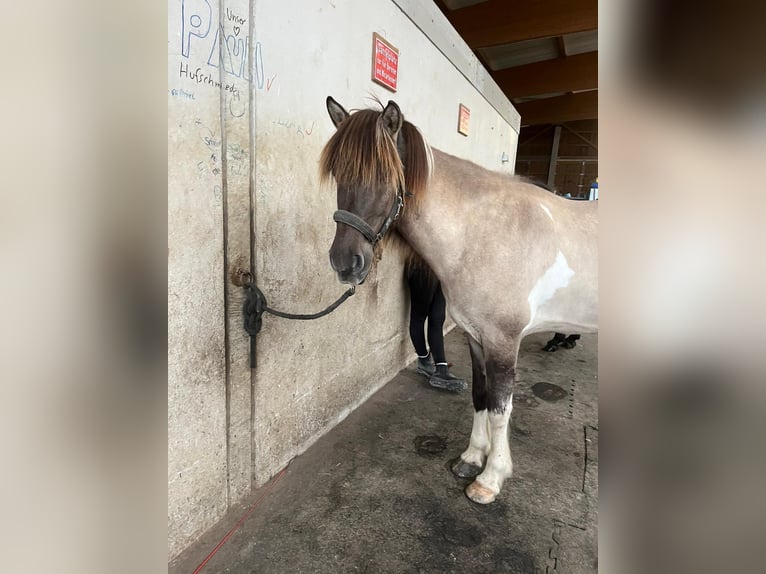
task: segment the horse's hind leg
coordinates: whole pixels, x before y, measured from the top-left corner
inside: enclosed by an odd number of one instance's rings
[[[469,445],[452,467],[453,473],[460,477],[467,478],[473,478],[481,472],[490,449],[490,443],[487,410],[487,391],[486,372],[483,351],[479,343],[467,335],[471,355],[473,376],[472,385],[472,395],[475,412],[474,411],[473,426]]]
[[[518,349],[518,343],[515,343],[510,354],[495,355],[491,352],[485,355],[488,386],[486,415],[488,424],[490,448],[484,469],[466,489],[466,495],[474,502],[485,504],[493,502],[500,490],[505,479],[512,475],[512,463],[508,435],[508,428],[512,407],[512,393]]]

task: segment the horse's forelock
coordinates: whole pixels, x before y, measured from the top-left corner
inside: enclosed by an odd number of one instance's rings
[[[380,183],[388,184],[394,188],[404,184],[404,174],[395,143],[378,118],[382,113],[372,110],[360,110],[343,121],[323,149],[320,159],[320,178],[325,182],[334,177],[336,181],[371,188]]]

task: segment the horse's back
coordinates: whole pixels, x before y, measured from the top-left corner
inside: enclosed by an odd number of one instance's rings
[[[573,201],[560,197],[521,178],[487,170],[434,149],[435,165],[432,194],[423,205],[424,212],[417,225],[432,225],[439,235],[429,235],[426,244],[433,252],[433,264],[445,288],[453,318],[465,330],[479,341],[494,340],[498,342],[553,325],[577,326],[582,331],[594,330],[597,319],[597,202]]]
[[[501,189],[493,181],[472,205],[474,209],[474,223],[465,233],[470,257],[465,257],[467,277],[459,282],[464,289],[470,282],[470,303],[463,297],[456,314],[461,317],[483,317],[486,322],[501,323],[506,331],[520,331],[524,334],[541,331],[554,330],[591,332],[597,329],[597,293],[598,271],[597,232],[597,204],[593,202],[567,200],[523,180],[505,178],[511,188]],[[472,329],[488,329],[488,325],[482,327],[473,321]],[[473,310],[468,312],[467,305],[473,306]]]

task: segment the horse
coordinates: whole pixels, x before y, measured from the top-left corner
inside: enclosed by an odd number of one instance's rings
[[[574,202],[561,198],[519,177],[494,172],[429,146],[418,128],[406,121],[398,105],[392,101],[380,110],[362,109],[350,113],[330,96],[326,100],[327,111],[336,129],[322,150],[318,165],[322,183],[334,182],[337,190],[336,232],[329,253],[331,266],[341,283],[359,285],[364,281],[384,245],[395,236],[427,262],[441,282],[453,320],[467,335],[472,365],[473,424],[468,447],[450,467],[458,477],[473,479],[464,491],[470,500],[480,504],[493,503],[513,469],[508,434],[520,340],[527,335],[543,331],[596,332],[598,323],[597,202]]]

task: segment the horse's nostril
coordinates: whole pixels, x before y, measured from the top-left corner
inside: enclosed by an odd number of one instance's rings
[[[355,255],[353,259],[352,272],[360,271],[363,268],[364,264],[364,258],[360,255]]]

